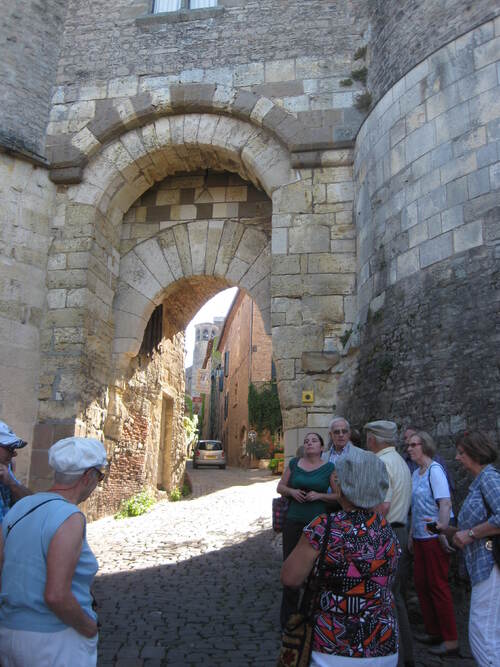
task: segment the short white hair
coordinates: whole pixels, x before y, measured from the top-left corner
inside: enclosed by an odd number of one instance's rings
[[[331,431],[335,423],[339,421],[343,421],[346,425],[349,430],[351,430],[350,424],[349,423],[347,419],[341,416],[334,416],[330,422],[329,427],[329,431]]]

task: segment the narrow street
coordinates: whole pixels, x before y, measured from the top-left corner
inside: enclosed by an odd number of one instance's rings
[[[281,546],[271,529],[271,499],[275,494],[277,479],[266,471],[229,468],[225,470],[206,468],[192,470],[191,463],[189,471],[193,484],[193,495],[190,499],[173,503],[165,501],[157,504],[146,516],[115,521],[111,516],[88,525],[88,539],[100,563],[100,570],[94,587],[101,622],[99,667],[186,666],[203,665],[207,667],[257,665],[275,665],[279,642],[279,621]]]
[[[166,501],[160,502],[145,516],[117,521],[110,517],[88,524],[88,539],[100,563],[100,570],[94,587],[101,625],[98,667],[235,667],[275,665],[280,640],[279,627],[281,540],[271,530],[271,500],[276,494],[277,478],[262,470],[193,468],[189,463],[189,471],[193,484],[193,494],[189,499],[173,503]],[[460,595],[456,606],[462,657],[445,660],[430,656],[423,645],[415,643],[416,667],[436,667],[449,665],[475,667],[466,640],[467,600]]]

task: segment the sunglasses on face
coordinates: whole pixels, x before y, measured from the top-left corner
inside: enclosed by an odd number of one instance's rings
[[[96,472],[96,476],[99,483],[103,481],[106,476],[106,472],[108,471],[104,470],[104,471],[98,468],[94,467],[91,469],[94,470]]]
[[[347,429],[336,429],[331,432],[335,435],[340,435],[340,434],[344,435],[348,433],[350,431]]]
[[[421,443],[409,443],[408,446],[408,448],[413,448],[419,446],[420,446]]]

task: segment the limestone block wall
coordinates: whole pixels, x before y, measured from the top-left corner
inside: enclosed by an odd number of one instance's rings
[[[300,180],[279,189],[273,196],[272,277],[271,282],[273,338],[273,356],[276,366],[280,399],[282,407],[286,452],[291,455],[301,443],[303,429],[326,427],[337,402],[337,380],[348,364],[342,335],[351,328],[356,317],[355,295],[356,287],[356,233],[353,221],[353,193],[352,168],[346,164],[334,167],[300,171]],[[314,401],[308,405],[302,402],[302,391],[314,391]]]
[[[437,436],[443,447],[449,447],[453,435],[461,429],[479,427],[494,434],[500,427],[496,407],[500,399],[498,343],[499,310],[498,305],[500,232],[499,95],[500,19],[487,22],[445,46],[414,68],[384,95],[364,124],[357,138],[355,163],[358,266],[358,302],[361,342],[358,371],[354,381],[342,391],[342,402],[355,422],[384,417],[419,424]]]
[[[457,0],[447,1],[425,0],[374,0],[369,3],[367,8],[370,16],[371,32],[369,55],[368,82],[374,101],[378,101],[383,94],[419,63],[444,45],[500,14],[498,4],[489,0]],[[450,76],[450,83],[453,79],[453,68],[460,68],[463,53],[457,53],[450,61],[451,65],[444,65],[440,73],[443,78]]]
[[[40,325],[46,306],[47,293],[45,280],[50,243],[51,219],[55,204],[55,186],[50,182],[47,171],[28,162],[0,154],[0,197],[2,209],[0,229],[0,350],[0,417],[11,425],[18,434],[31,444],[17,456],[17,473],[24,482],[28,478],[34,425],[37,417],[38,389],[40,366]]]
[[[56,76],[60,45],[66,12],[67,0],[46,0],[42,3],[33,1],[10,0],[3,4],[0,22],[0,86],[2,90],[2,103],[0,107],[0,145],[26,153],[43,157],[45,153],[45,131],[48,119],[52,90]]]
[[[56,134],[74,129],[79,122],[76,117],[80,112],[92,118],[96,104],[101,105],[103,100],[143,95],[172,84],[212,84],[246,90],[277,101],[283,107],[302,117],[310,128],[328,127],[330,136],[338,140],[353,139],[362,116],[353,106],[353,99],[360,86],[344,87],[339,82],[350,75],[353,54],[363,42],[367,21],[360,0],[344,0],[333,3],[315,0],[304,3],[299,0],[277,3],[273,0],[260,0],[250,3],[245,0],[219,0],[217,8],[184,12],[182,21],[175,14],[151,15],[150,0],[119,0],[111,4],[93,0],[83,3],[75,1],[69,3],[49,134]]]

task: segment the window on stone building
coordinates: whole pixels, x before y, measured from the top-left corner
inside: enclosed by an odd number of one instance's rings
[[[208,341],[209,339],[209,333],[207,329],[204,329],[203,332],[202,336],[204,341]]]
[[[161,13],[178,11],[182,9],[197,9],[217,6],[217,0],[154,0],[153,7],[153,13]]]
[[[229,375],[229,351],[226,351],[224,354],[224,373],[225,377],[228,377]]]
[[[229,398],[229,394],[227,391],[224,398],[224,419],[227,419],[228,415]]]
[[[159,305],[153,312],[147,325],[144,334],[139,354],[149,355],[160,345],[163,335],[162,329],[163,317],[163,312],[162,305]]]

